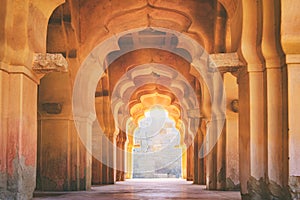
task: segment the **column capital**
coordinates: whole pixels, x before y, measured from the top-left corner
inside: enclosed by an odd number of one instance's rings
[[[245,66],[245,63],[242,62],[242,60],[240,60],[237,52],[232,52],[234,53],[222,53],[210,54],[209,56],[211,59],[215,64],[218,68],[226,68],[226,67],[230,68],[235,67],[240,67]]]
[[[239,57],[237,52],[232,52],[234,53],[223,53],[211,54],[209,55],[210,59],[214,62],[217,67],[218,71],[222,74],[226,73],[227,72],[231,73],[235,76],[237,76],[237,75],[239,68],[246,66],[246,64],[242,62],[242,61]]]
[[[32,69],[35,73],[40,74],[46,74],[52,72],[68,72],[68,64],[65,58],[60,54],[40,53],[36,53],[33,57],[33,62]]]
[[[14,74],[22,74],[26,76],[30,79],[37,84],[39,84],[40,77],[35,73],[27,67],[26,66],[18,65],[13,65],[2,62],[0,62],[0,70],[7,72],[5,73]]]
[[[286,63],[289,64],[300,64],[300,54],[287,54],[286,57]]]

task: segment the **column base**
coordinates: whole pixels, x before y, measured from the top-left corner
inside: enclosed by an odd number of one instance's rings
[[[291,197],[291,199],[300,199],[300,176],[290,176],[289,179],[289,190]]]
[[[10,200],[14,200],[15,199],[15,195],[12,193],[6,190],[1,190],[0,193],[0,199]]]
[[[251,178],[248,181],[248,192],[250,192],[246,194],[242,194],[242,199],[245,200],[285,200],[298,199],[296,198],[292,198],[287,188],[283,188],[276,183],[272,181],[268,181],[268,182],[262,178],[258,180],[253,177],[249,177]]]
[[[226,180],[226,190],[231,191],[240,191],[240,183],[236,184],[234,182],[231,178],[227,177]]]

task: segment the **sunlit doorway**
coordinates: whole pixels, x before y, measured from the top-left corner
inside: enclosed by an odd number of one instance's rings
[[[182,149],[180,146],[180,134],[177,128],[174,120],[170,118],[167,110],[160,106],[154,105],[150,110],[146,111],[144,117],[139,121],[138,126],[134,132],[133,164],[133,173],[132,178],[182,178]]]

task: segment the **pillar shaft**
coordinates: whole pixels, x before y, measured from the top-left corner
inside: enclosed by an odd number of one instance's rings
[[[126,164],[126,179],[131,179],[133,175],[133,145],[134,145],[133,142],[133,132],[135,128],[134,127],[130,127],[128,130],[128,141],[127,145],[126,149],[127,147]],[[132,124],[134,123],[129,123]],[[132,126],[134,126],[133,124]]]
[[[221,135],[219,137],[217,144],[217,189],[220,190],[225,190],[226,188],[226,124],[225,124],[222,131]]]
[[[286,187],[288,183],[288,163],[287,156],[288,158],[287,144],[288,138],[287,127],[287,123],[284,121],[287,120],[287,116],[285,116],[283,108],[286,108],[283,102],[288,103],[283,99],[285,98],[284,91],[284,87],[283,80],[284,82],[283,71],[286,69],[279,68],[267,68],[267,99],[268,111],[267,109],[268,117],[268,168],[269,188],[272,196],[276,196],[283,199],[286,195],[285,193],[287,192]]]
[[[188,158],[188,150],[185,145],[182,148],[182,178],[188,180],[188,181],[192,181],[193,179],[192,174],[191,170],[192,171],[190,164]]]
[[[299,80],[300,72],[300,54],[295,55],[287,55],[286,59],[287,61],[288,83],[288,111],[289,143],[289,187],[291,188],[292,198],[298,198],[300,195],[300,145],[299,147],[300,139],[300,133],[299,135],[300,125],[299,121],[300,117],[300,111],[299,113],[300,107],[299,101],[300,87],[300,78]]]
[[[7,198],[22,199],[30,199],[35,188],[36,177],[37,127],[36,123],[37,119],[37,83],[33,81],[25,75],[21,73],[16,73],[10,74],[2,70],[0,65],[0,92],[1,128],[0,165],[0,186],[1,184],[0,198],[7,199]]]
[[[93,144],[92,148],[94,159],[93,157],[92,166],[92,184],[95,185],[99,185],[103,184],[102,176],[103,168],[104,167],[102,162],[103,162],[104,153],[103,149],[104,137],[105,137],[104,132],[104,128],[103,113],[102,115],[103,109],[103,98],[98,96],[95,100],[95,106],[97,117],[97,121],[99,121],[94,123],[99,123],[99,125],[101,129],[98,133],[94,131],[96,131],[96,126],[93,130]],[[97,126],[96,124],[93,125]]]
[[[125,179],[124,175],[125,173],[125,151],[126,133],[125,133],[122,131],[120,131],[117,137],[117,157],[116,162],[117,168],[116,177],[116,181],[124,181]]]
[[[265,101],[266,97],[265,82],[265,74],[261,71],[256,71],[254,72],[246,72],[239,77],[239,100],[240,104],[239,121],[239,128],[240,138],[239,142],[240,156],[240,170],[241,192],[243,196],[250,196],[250,198],[255,198],[262,199],[267,198],[266,185],[265,181],[267,172],[267,144],[266,137],[267,139],[266,130],[266,108]]]
[[[194,179],[194,170],[193,172],[194,168],[194,149],[192,144],[190,144],[188,148],[185,151],[185,155],[182,156],[186,156],[186,168],[187,172],[186,175],[187,175],[186,179],[189,181],[193,181]]]
[[[133,159],[132,152],[133,148],[132,146],[128,146],[127,149],[127,157],[125,158],[127,158],[126,162],[127,160],[126,165],[127,163],[126,172],[126,179],[132,179],[133,171]]]
[[[203,131],[201,126],[203,122],[201,119],[197,133],[194,139],[194,169],[194,183],[197,184],[204,185],[205,183],[205,173],[204,158],[200,157],[199,154],[200,149],[203,144]]]
[[[239,143],[238,120],[239,113],[238,106],[238,86],[237,82],[236,77],[229,73],[224,73],[224,82],[226,93],[227,105],[229,105],[226,110],[226,190],[237,190],[240,188],[239,175]]]

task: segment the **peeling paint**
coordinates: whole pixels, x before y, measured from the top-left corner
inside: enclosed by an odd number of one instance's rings
[[[7,172],[11,177],[14,171],[13,160],[18,158],[16,157],[24,158],[24,163],[26,166],[30,166],[35,167],[36,163],[36,157],[37,151],[36,147],[37,141],[36,128],[30,126],[35,126],[28,122],[30,122],[34,120],[26,119],[21,120],[19,119],[10,119],[9,122],[9,130],[7,142]],[[29,127],[26,127],[26,132],[24,131],[24,127],[20,127],[20,124],[28,124]]]

